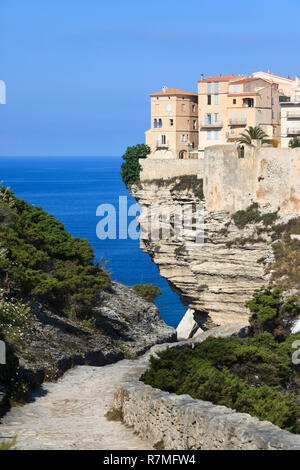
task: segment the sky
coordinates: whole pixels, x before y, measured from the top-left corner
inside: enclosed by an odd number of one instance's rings
[[[147,94],[160,90],[163,85],[196,91],[201,74],[213,75],[249,74],[254,71],[267,70],[277,74],[294,77],[300,73],[300,32],[299,28],[300,0],[253,0],[249,2],[226,0],[177,2],[173,0],[132,1],[68,0],[0,0],[0,79],[5,81],[7,89],[7,103],[0,106],[0,156],[107,156],[122,155],[128,146],[144,142],[144,131],[150,127],[150,99]]]

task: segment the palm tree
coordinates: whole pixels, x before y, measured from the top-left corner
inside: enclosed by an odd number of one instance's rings
[[[263,143],[268,143],[270,142],[264,138],[268,137],[268,135],[259,127],[258,126],[254,127],[250,126],[250,127],[240,134],[240,138],[238,142],[242,144],[246,144],[251,145],[253,140],[259,140]]]

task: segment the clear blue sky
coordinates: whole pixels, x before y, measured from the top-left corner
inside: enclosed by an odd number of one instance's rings
[[[184,2],[154,0],[150,1],[52,0],[0,0],[0,78],[7,83],[7,105],[0,105],[0,155],[121,155],[126,147],[144,141],[144,130],[149,127],[149,93],[160,89],[164,85],[195,91],[200,74],[215,74],[250,73],[256,70],[270,70],[274,73],[294,76],[300,73],[300,34],[299,30],[300,0],[255,0],[245,2],[234,0],[210,1],[192,0]]]

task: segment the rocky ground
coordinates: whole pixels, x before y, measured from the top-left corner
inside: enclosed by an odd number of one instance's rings
[[[78,366],[68,371],[55,383],[45,383],[32,393],[31,402],[21,407],[15,407],[4,417],[0,426],[0,441],[11,439],[16,436],[18,449],[31,450],[47,450],[51,449],[78,450],[129,450],[152,449],[151,444],[134,433],[132,429],[117,421],[108,421],[105,415],[114,405],[114,395],[121,385],[137,375],[141,375],[144,371],[145,365],[150,355],[173,344],[164,344],[155,346],[138,360],[130,360],[126,359],[102,367],[84,366]],[[242,324],[233,324],[229,326],[223,326],[199,336],[197,339],[174,344],[175,347],[189,347],[202,341],[211,335],[218,337],[237,335],[243,335]]]
[[[85,365],[100,366],[113,363],[126,357],[136,357],[155,344],[176,340],[175,330],[164,323],[155,305],[136,296],[131,288],[119,283],[113,282],[110,288],[101,293],[94,308],[98,328],[88,327],[85,323],[60,315],[37,301],[32,302],[29,321],[24,324],[20,339],[16,347],[16,353],[20,363],[19,374],[31,387],[35,387],[45,381],[55,380],[67,370],[77,365]],[[0,388],[0,411],[4,412],[7,404],[6,390]]]

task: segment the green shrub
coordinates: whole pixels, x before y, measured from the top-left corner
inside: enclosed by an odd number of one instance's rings
[[[278,211],[272,212],[273,213],[260,214],[259,207],[258,203],[253,203],[245,210],[239,210],[232,216],[236,226],[240,229],[243,229],[246,225],[256,223],[263,222],[265,227],[272,225],[278,217]]]
[[[240,210],[233,214],[233,219],[236,226],[241,229],[245,227],[247,224],[252,223],[256,223],[260,221],[259,205],[256,203],[254,203],[245,210]]]
[[[289,142],[289,147],[291,148],[295,148],[300,147],[300,139],[299,137],[296,137],[292,138]]]
[[[141,378],[146,384],[175,394],[188,394],[195,398],[209,401],[215,404],[227,406],[240,412],[244,412],[263,420],[268,420],[284,429],[296,433],[300,433],[300,407],[299,403],[300,385],[300,365],[292,364],[293,342],[300,339],[300,333],[291,335],[284,339],[284,335],[279,338],[276,332],[276,327],[287,328],[292,318],[299,314],[299,307],[294,296],[284,300],[282,298],[283,290],[278,288],[264,288],[255,293],[250,305],[253,315],[250,320],[252,327],[252,336],[244,338],[235,337],[223,338],[208,338],[193,349],[180,349],[170,348],[159,353],[157,357],[151,357],[149,370]]]
[[[146,284],[137,284],[133,286],[134,293],[138,296],[148,301],[152,301],[158,296],[162,294],[160,288],[150,283]]]
[[[70,311],[79,318],[88,318],[91,313],[91,306],[98,293],[110,284],[110,277],[101,261],[95,264],[93,251],[87,239],[82,239],[72,236],[64,229],[64,225],[53,216],[46,213],[42,208],[33,206],[21,199],[14,196],[10,190],[7,194],[13,203],[13,209],[15,217],[14,223],[9,226],[0,225],[0,247],[5,250],[4,255],[0,256],[0,283],[9,297],[28,297],[34,295],[39,297],[48,302],[61,311]]]
[[[125,153],[122,157],[124,161],[121,166],[121,177],[126,186],[129,187],[133,184],[139,182],[139,178],[141,167],[139,163],[139,159],[146,158],[151,151],[150,147],[143,144],[139,144],[135,146],[128,147]]]
[[[282,296],[284,289],[282,288],[269,286],[267,287],[263,287],[253,293],[253,298],[249,301],[246,304],[252,314],[249,320],[253,333],[269,332],[276,336],[280,340],[288,336],[293,323],[300,315],[300,307],[297,296],[290,297],[284,301]]]
[[[122,408],[111,408],[113,409],[108,410],[104,417],[106,417],[108,421],[118,421],[123,422],[123,413]]]

